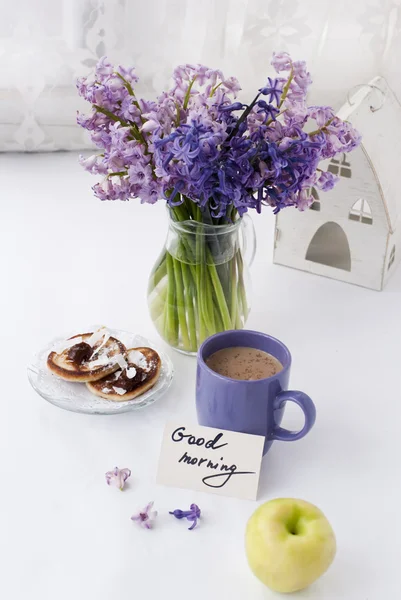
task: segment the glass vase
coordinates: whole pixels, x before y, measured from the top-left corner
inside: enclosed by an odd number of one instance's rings
[[[214,333],[226,330],[243,328],[250,310],[250,282],[248,269],[254,257],[256,246],[255,234],[251,218],[247,215],[230,224],[220,225],[211,225],[193,220],[176,221],[169,210],[169,225],[165,246],[150,275],[148,289],[148,303],[151,317],[161,337],[174,349],[189,354],[195,354],[203,340]]]

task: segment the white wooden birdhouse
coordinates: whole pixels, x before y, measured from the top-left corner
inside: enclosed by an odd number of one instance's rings
[[[277,216],[274,255],[275,263],[378,290],[382,290],[388,279],[394,271],[401,257],[401,191],[400,187],[401,165],[401,107],[384,78],[376,77],[367,85],[361,85],[348,99],[338,113],[339,117],[352,123],[362,135],[362,145],[349,154],[339,155],[322,166],[341,178],[333,190],[324,193],[312,188],[314,201],[309,210],[303,213],[293,209],[283,210]]]

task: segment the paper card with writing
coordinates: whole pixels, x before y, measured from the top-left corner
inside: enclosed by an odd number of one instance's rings
[[[194,425],[185,425],[181,422],[171,422],[166,425],[163,438],[157,476],[157,483],[170,486],[178,487],[246,499],[256,500],[257,494],[264,441],[264,436],[252,435]]]

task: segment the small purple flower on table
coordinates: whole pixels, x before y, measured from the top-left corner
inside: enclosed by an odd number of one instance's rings
[[[131,470],[127,468],[120,469],[117,467],[115,467],[114,470],[110,471],[105,474],[107,485],[113,485],[117,487],[122,491],[127,480],[131,475]]]
[[[137,514],[131,516],[131,520],[135,521],[141,526],[146,529],[152,529],[154,521],[157,516],[157,511],[152,511],[154,503],[153,501],[148,503],[144,509]]]
[[[191,526],[187,529],[191,530],[195,528],[197,524],[197,522],[201,515],[201,511],[199,507],[195,504],[190,504],[190,511],[184,511],[177,509],[169,513],[173,515],[175,518],[180,519],[185,518],[189,521],[193,522]]]

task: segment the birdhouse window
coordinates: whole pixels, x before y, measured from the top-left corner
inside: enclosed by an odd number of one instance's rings
[[[342,153],[342,159],[337,160],[333,158],[330,162],[328,167],[328,171],[338,176],[347,178],[351,178],[351,164],[346,161],[347,157],[345,153]]]
[[[393,246],[391,251],[388,265],[388,269],[390,269],[390,268],[394,262],[395,258],[395,246]]]
[[[320,199],[317,190],[313,187],[309,190],[314,200],[310,207],[309,206],[310,210],[319,211],[320,211],[321,207],[320,206]]]
[[[349,215],[349,219],[354,221],[358,221],[365,224],[372,224],[373,222],[372,216],[371,209],[368,202],[365,199],[361,198],[355,202],[350,211]]]

